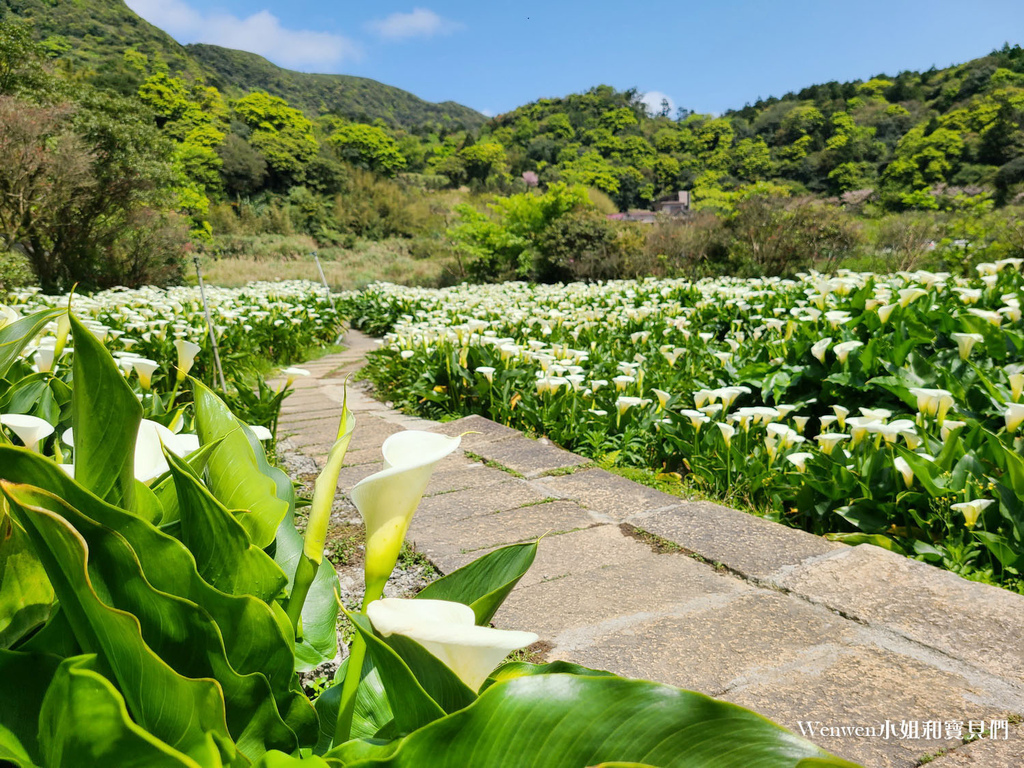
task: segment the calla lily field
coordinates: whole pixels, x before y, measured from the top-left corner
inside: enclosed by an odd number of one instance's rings
[[[365,523],[365,592],[358,612],[340,606],[338,576],[323,550],[345,452],[359,425],[342,405],[336,441],[313,488],[304,530],[297,525],[295,485],[263,448],[259,427],[238,416],[214,387],[195,299],[188,291],[118,292],[86,298],[25,295],[0,316],[0,703],[0,763],[20,766],[328,767],[409,766],[563,766],[618,765],[738,768],[753,766],[852,766],[746,709],[696,693],[565,663],[534,664],[506,658],[537,640],[537,635],[490,627],[496,611],[532,563],[541,541],[504,546],[433,582],[412,599],[381,598],[409,526],[436,465],[459,447],[460,438],[419,431],[398,432],[383,443],[382,469],[359,482],[349,494]],[[290,352],[333,339],[339,324],[326,299],[308,288],[259,286],[243,294],[218,294],[218,334],[224,358],[256,354],[287,362]],[[307,694],[298,675],[340,655],[344,659],[332,682],[314,698]],[[339,623],[350,627],[351,647],[339,652]]]
[[[643,468],[688,492],[753,510],[774,520],[848,543],[871,543],[989,583],[1024,592],[1024,463],[1021,430],[1024,419],[1024,328],[1021,321],[1021,259],[979,264],[972,279],[933,272],[802,274],[794,278],[612,281],[592,284],[459,286],[438,291],[381,284],[346,296],[343,304],[354,323],[385,338],[367,370],[380,395],[408,410],[438,418],[477,413],[537,435],[611,466]]]

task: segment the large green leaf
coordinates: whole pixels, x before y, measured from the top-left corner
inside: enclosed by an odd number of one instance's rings
[[[335,657],[338,651],[337,624],[339,609],[336,594],[340,592],[340,582],[331,562],[325,558],[319,565],[303,605],[300,624],[301,634],[295,645],[296,669],[303,671],[310,670]],[[304,542],[294,525],[293,515],[289,514],[281,524],[277,533],[274,559],[288,577],[290,590],[299,561],[303,555]]]
[[[374,633],[368,618],[360,614],[349,614],[356,630],[366,642],[368,655],[379,674],[390,700],[398,735],[408,734],[444,716],[446,712],[427,692],[400,656]]]
[[[98,653],[101,667],[109,672],[124,695],[134,719],[157,738],[205,765],[233,761],[236,755],[231,747],[220,688],[213,679],[189,679],[179,674],[151,650],[143,639],[138,620],[128,613],[112,608],[97,593],[102,593],[108,600],[112,583],[100,580],[87,568],[88,544],[66,518],[71,509],[59,499],[36,488],[3,482],[0,487],[27,530],[44,565],[79,644],[89,653]]]
[[[521,677],[490,687],[472,706],[436,721],[403,739],[398,745],[375,747],[363,742],[349,742],[324,756],[341,760],[347,768],[464,768],[576,768],[608,762],[633,763],[671,768],[844,768],[853,766],[746,709],[696,693],[639,680],[557,674]]]
[[[269,555],[252,545],[245,530],[237,520],[212,494],[184,460],[165,450],[165,454],[175,485],[181,524],[181,540],[189,549],[195,558],[198,570],[203,579],[221,591],[231,595],[250,594],[268,602],[274,599],[286,585],[288,578]]]
[[[367,656],[364,661],[363,673],[357,691],[351,730],[351,738],[383,738],[385,734],[393,730],[394,715],[379,672],[374,666],[372,658]],[[335,679],[339,683],[326,689],[316,700],[315,707],[320,719],[320,737],[314,750],[314,754],[323,754],[331,749],[344,686],[340,684],[345,678],[349,659],[345,659],[335,674]]]
[[[482,557],[428,585],[415,597],[426,599],[448,600],[463,603],[474,609],[477,625],[487,625],[509,594],[533,563],[537,550],[537,542],[507,546],[487,554]]]
[[[74,386],[72,392],[72,422],[75,444],[75,472],[77,481],[103,499],[125,509],[134,509],[135,486],[134,463],[136,439],[143,412],[141,405],[109,352],[90,331],[72,315],[71,326],[75,347],[73,367]]]
[[[55,596],[44,569],[33,549],[26,533],[20,524],[3,509],[4,503],[0,500],[0,649],[10,648],[21,638],[45,622],[50,616],[54,608]]]
[[[26,345],[50,322],[57,319],[66,310],[58,309],[50,309],[41,311],[19,319],[0,328],[0,378],[4,377],[17,359]]]
[[[289,504],[277,496],[277,482],[259,469],[258,457],[240,423],[219,397],[200,383],[193,381],[197,432],[203,445],[219,440],[223,441],[209,457],[207,468],[211,489],[219,501],[227,508],[233,510],[255,546],[265,548],[274,541],[278,528],[289,511]]]
[[[172,474],[168,471],[152,482],[151,489],[161,506],[162,514],[159,523],[163,529],[168,530],[180,531],[178,501]],[[185,462],[194,472],[200,475],[204,472],[210,454],[220,443],[215,442],[204,445],[186,457]]]
[[[96,656],[73,656],[62,663],[46,693],[39,721],[40,738],[46,768],[75,768],[86,765],[125,768],[205,768],[201,764],[159,740],[131,720],[121,694],[96,668]]]
[[[613,673],[589,668],[563,661],[557,661],[546,664],[534,664],[526,662],[509,662],[499,667],[490,675],[481,690],[483,690],[492,685],[520,677],[539,675],[558,674],[570,674],[586,676],[600,676],[614,677]]]
[[[293,751],[299,747],[298,738],[282,719],[268,680],[260,670],[241,675],[229,662],[223,634],[208,614],[191,601],[155,590],[145,579],[136,553],[122,535],[99,524],[66,504],[52,509],[64,518],[87,545],[89,578],[106,606],[132,615],[138,621],[144,643],[164,662],[185,678],[216,680],[222,689],[229,731],[243,753],[254,759],[271,747]],[[43,491],[35,490],[36,505],[48,501]],[[259,643],[259,638],[238,638],[235,642]],[[62,594],[61,605],[67,606]]]
[[[13,760],[15,756],[19,759],[15,762],[27,765],[41,762],[40,746],[38,742],[38,721],[45,693],[61,661],[59,657],[44,653],[29,653],[0,650],[0,764],[5,756]]]
[[[280,610],[250,595],[232,596],[217,590],[199,576],[193,557],[181,542],[138,517],[103,502],[66,475],[56,464],[26,449],[0,446],[0,479],[44,488],[102,525],[119,532],[138,554],[146,580],[158,590],[185,598],[199,606],[210,615],[220,628],[227,642],[228,657],[233,667],[241,673],[260,672],[267,677],[275,691],[282,713],[287,712],[286,720],[296,733],[308,734],[315,726],[315,716],[304,696],[300,693],[293,669],[294,661],[290,626]],[[50,650],[51,644],[38,645],[40,650]]]

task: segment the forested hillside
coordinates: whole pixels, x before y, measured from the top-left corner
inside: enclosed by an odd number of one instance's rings
[[[331,113],[350,118],[369,121],[380,119],[393,126],[410,127],[432,122],[455,127],[476,128],[486,119],[476,111],[453,102],[433,104],[400,89],[368,79],[343,75],[318,75],[285,70],[254,54],[206,45],[183,46],[130,10],[122,0],[0,0],[0,18],[10,17],[31,22],[39,38],[45,42],[51,54],[68,67],[79,71],[98,84],[118,85],[124,52],[131,48],[173,74],[204,79],[233,97],[259,88],[284,99],[312,115]]]
[[[762,101],[718,117],[686,112],[650,116],[634,92],[621,93],[603,86],[585,93],[530,103],[490,122],[479,140],[502,145],[512,175],[536,170],[542,183],[560,179],[602,189],[622,207],[639,206],[676,189],[691,189],[698,206],[730,207],[747,186],[784,187],[792,194],[840,195],[857,190],[873,189],[886,209],[938,208],[944,195],[987,186],[1004,202],[1024,177],[1024,49],[1006,47],[987,56],[949,69],[876,76],[866,81],[832,82]]]
[[[785,274],[848,263],[886,271],[925,264],[962,273],[981,260],[1024,257],[1021,195],[1024,189],[1024,49],[1009,46],[956,67],[816,85],[716,116],[681,110],[651,114],[636,91],[597,86],[584,93],[533,102],[489,120],[458,104],[429,104],[403,91],[361,78],[288,72],[253,54],[204,45],[182,46],[114,0],[0,0],[0,286],[12,283],[10,264],[26,259],[46,289],[172,280],[181,274],[181,255],[190,249],[211,261],[234,256],[258,262],[303,258],[316,248],[327,259],[349,259],[367,244],[384,249],[364,259],[405,265],[376,275],[395,280],[403,270],[417,281],[598,279],[651,274]],[[643,207],[687,189],[694,209],[688,218],[664,218],[650,228],[607,220],[613,211]]]

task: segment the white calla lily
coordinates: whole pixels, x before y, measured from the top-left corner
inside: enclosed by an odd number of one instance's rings
[[[177,339],[174,343],[177,355],[177,369],[176,380],[179,384],[184,381],[193,366],[195,358],[201,349],[199,345],[183,339]]]
[[[34,416],[23,414],[1,414],[0,422],[18,437],[29,450],[39,452],[39,443],[55,431],[53,426],[44,419]]]
[[[382,445],[385,469],[362,480],[351,490],[350,498],[361,514],[366,526],[365,562],[367,595],[379,595],[394,567],[411,520],[436,465],[459,447],[462,438],[422,431],[408,430],[391,436]]]
[[[396,634],[411,638],[444,663],[473,691],[478,691],[489,675],[511,651],[524,648],[538,641],[538,635],[528,632],[500,630],[476,625],[474,612],[469,606],[449,601],[386,598],[372,602],[367,606],[366,613],[376,631],[385,637]]]

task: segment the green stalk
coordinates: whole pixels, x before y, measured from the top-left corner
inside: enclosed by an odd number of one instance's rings
[[[351,649],[342,690],[341,700],[332,745],[337,746],[344,743],[350,739],[352,722],[357,695],[358,688],[362,678],[362,671],[366,650],[366,642],[357,631]],[[368,585],[363,600],[360,613],[365,615],[366,607],[383,594],[384,582],[372,586]]]
[[[305,600],[318,569],[318,564],[304,554],[299,561],[295,575],[292,590],[287,603],[286,612],[297,639],[299,635],[298,625]]]

